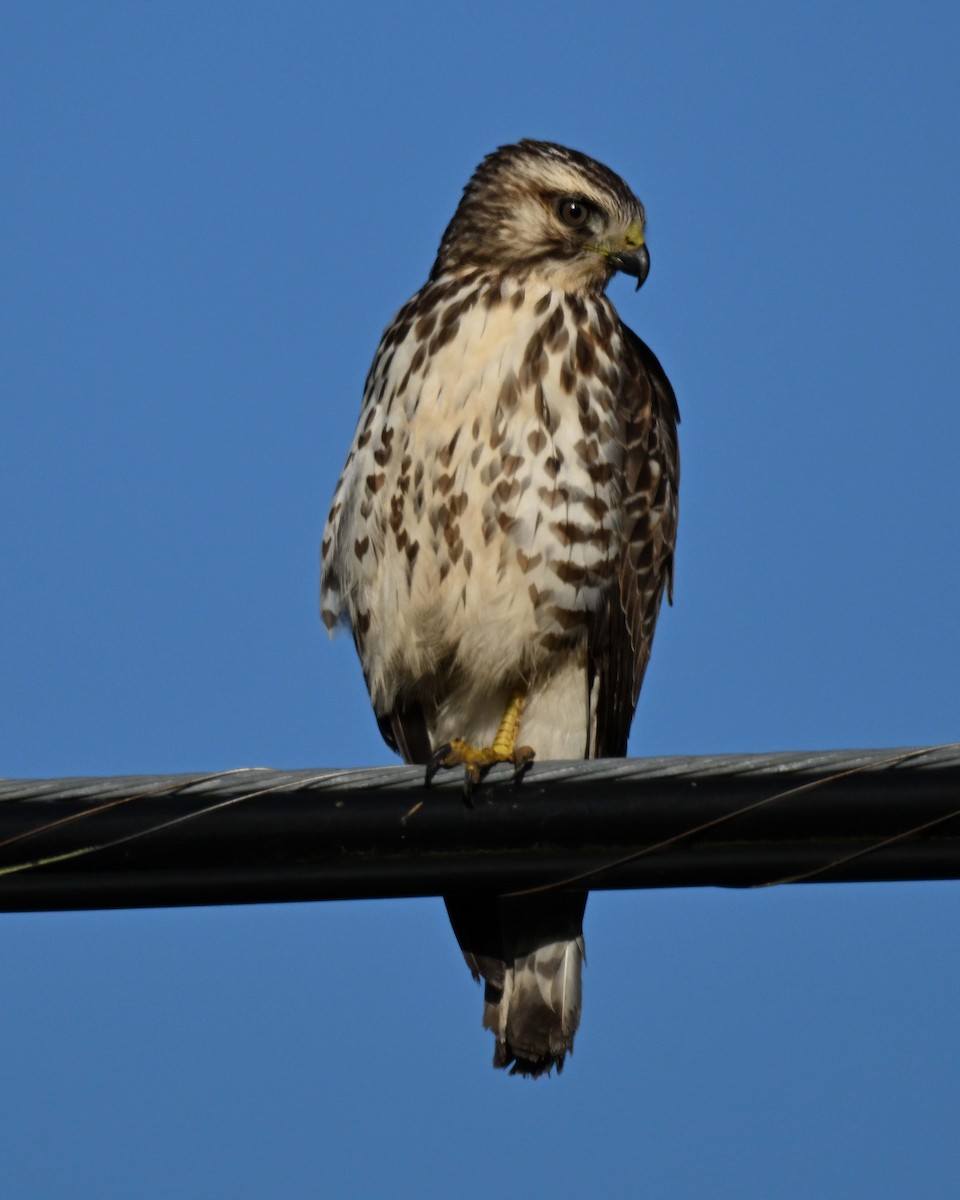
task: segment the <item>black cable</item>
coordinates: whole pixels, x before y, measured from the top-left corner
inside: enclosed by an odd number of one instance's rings
[[[241,770],[206,775],[0,782],[0,912],[426,895],[478,889],[511,892],[579,883],[594,888],[757,885],[805,880],[842,881],[960,878],[960,745],[928,749],[537,763],[518,787],[500,767],[474,793],[474,808],[464,805],[459,780],[452,774],[425,790],[422,768],[299,771]]]

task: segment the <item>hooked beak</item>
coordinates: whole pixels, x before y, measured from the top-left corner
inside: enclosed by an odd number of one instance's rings
[[[646,246],[642,244],[634,249],[610,256],[608,261],[615,269],[637,278],[637,291],[641,287],[649,272],[650,266],[650,257]]]

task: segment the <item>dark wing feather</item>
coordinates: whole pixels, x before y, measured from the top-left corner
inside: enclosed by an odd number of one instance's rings
[[[382,735],[389,746],[400,755],[406,763],[427,764],[432,751],[423,710],[419,703],[409,703],[399,699],[392,710],[385,714],[375,714]]]
[[[618,589],[612,589],[590,639],[591,682],[600,677],[593,756],[625,756],[629,731],[652,646],[655,627],[664,590],[672,603],[673,556],[677,530],[679,473],[677,426],[680,418],[675,394],[657,358],[641,339],[623,325],[626,350],[620,409],[620,429],[624,447],[623,527]]]

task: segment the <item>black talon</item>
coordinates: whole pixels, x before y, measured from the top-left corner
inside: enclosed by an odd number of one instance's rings
[[[532,765],[533,761],[530,757],[515,764],[514,773],[512,779],[514,785],[520,785],[526,773]]]
[[[475,807],[473,796],[473,787],[480,782],[480,776],[476,769],[467,765],[465,768],[463,791],[462,795],[465,806],[471,809]]]
[[[425,782],[425,787],[430,787],[432,781],[438,772],[446,766],[445,760],[452,748],[450,743],[445,743],[432,753],[426,765]]]
[[[535,757],[535,751],[530,747],[525,745],[516,748],[513,756],[514,768],[513,783],[518,786],[522,781],[526,773],[534,763]]]

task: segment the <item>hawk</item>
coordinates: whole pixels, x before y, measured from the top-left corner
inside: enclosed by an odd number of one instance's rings
[[[486,156],[467,185],[424,286],[402,307],[385,332],[368,374],[356,434],[334,496],[322,543],[321,612],[328,630],[345,621],[352,631],[377,719],[385,740],[409,762],[464,769],[469,787],[495,762],[510,762],[520,774],[535,754],[550,760],[624,755],[663,593],[671,591],[678,497],[677,405],[673,391],[654,353],[622,322],[604,290],[617,270],[644,281],[649,270],[644,208],[619,176],[587,155],[550,143],[525,139]],[[580,1020],[585,893],[555,891],[521,899],[467,894],[445,897],[451,922],[474,979],[484,979],[484,1023],[495,1035],[494,1065],[533,1077],[562,1068]]]

